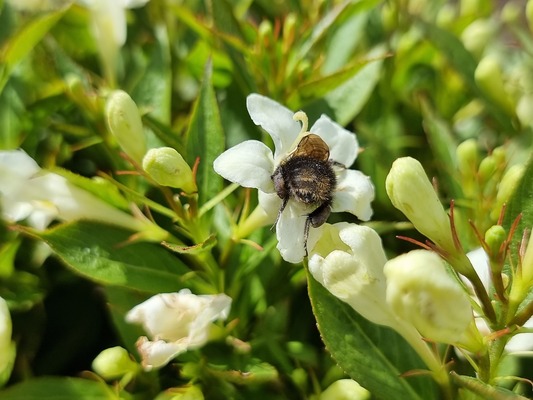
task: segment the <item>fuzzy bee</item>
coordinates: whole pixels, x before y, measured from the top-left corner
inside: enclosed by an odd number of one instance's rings
[[[282,161],[271,176],[277,195],[283,200],[278,215],[278,220],[290,199],[311,207],[317,206],[307,217],[304,230],[304,238],[305,253],[307,257],[307,241],[309,233],[309,227],[318,227],[325,223],[330,214],[333,195],[337,183],[333,166],[339,164],[329,159],[329,147],[320,136],[310,133],[301,139],[295,150]]]

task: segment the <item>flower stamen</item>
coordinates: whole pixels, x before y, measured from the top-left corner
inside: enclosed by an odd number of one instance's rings
[[[308,129],[308,118],[305,112],[301,111],[297,111],[293,116],[293,120],[298,121],[302,123],[302,127],[299,133],[291,145],[290,148],[289,154],[293,152],[297,147],[303,137],[309,134]]]

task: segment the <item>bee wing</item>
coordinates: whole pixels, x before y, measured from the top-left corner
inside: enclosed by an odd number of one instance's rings
[[[328,161],[329,157],[329,147],[320,136],[310,133],[302,138],[293,154],[290,156],[305,156],[313,158],[317,160],[324,161]]]

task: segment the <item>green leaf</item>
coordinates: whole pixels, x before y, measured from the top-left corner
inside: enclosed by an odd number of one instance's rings
[[[25,26],[9,40],[0,57],[0,94],[4,87],[8,80],[11,72],[16,65],[26,57],[60,19],[68,8],[64,8],[56,12],[49,13],[34,19]]]
[[[199,195],[199,201],[200,205],[204,203],[216,195],[222,188],[222,179],[213,169],[213,163],[216,157],[224,151],[224,135],[217,101],[211,80],[212,64],[208,62],[205,69],[204,78],[201,90],[199,96],[195,102],[189,127],[187,134],[187,160],[189,165],[193,165],[198,156],[200,161],[196,177]]]
[[[162,245],[171,250],[177,253],[184,254],[198,254],[208,250],[212,248],[217,242],[215,235],[210,235],[206,240],[201,243],[189,246],[184,246],[173,244],[174,243],[163,242]]]
[[[428,376],[408,377],[400,376],[414,370],[425,369],[424,364],[406,342],[395,332],[391,329],[373,324],[361,317],[348,305],[335,297],[310,275],[308,281],[310,298],[321,335],[326,347],[342,369],[351,377],[373,394],[373,398],[380,399],[410,400],[421,399],[427,400],[437,398],[435,391],[435,386]]]
[[[170,292],[176,291],[184,287],[182,278],[184,274],[190,272],[184,264],[161,246],[151,243],[128,243],[131,232],[117,227],[89,221],[80,221],[73,223],[60,225],[44,232],[28,232],[32,235],[44,240],[61,260],[76,273],[101,284],[116,285],[151,293]]]
[[[31,379],[13,386],[6,390],[0,392],[0,399],[5,400],[93,400],[116,399],[120,398],[104,383],[99,381],[95,381],[77,378],[69,378],[48,377],[44,378]]]
[[[514,393],[506,389],[489,385],[475,378],[459,375],[453,372],[452,371],[451,375],[455,383],[473,393],[481,396],[482,399],[487,400],[526,400],[527,398]]]
[[[328,92],[323,99],[316,101],[305,107],[306,111],[313,116],[325,113],[331,116],[338,123],[343,126],[347,124],[359,113],[370,97],[379,79],[381,72],[381,67],[383,62],[382,57],[365,65],[354,74],[351,78]],[[382,50],[376,49],[376,54],[383,54]],[[344,79],[343,74],[339,75]]]

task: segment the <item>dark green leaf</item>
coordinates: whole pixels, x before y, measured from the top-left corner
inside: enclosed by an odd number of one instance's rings
[[[212,248],[217,242],[215,235],[210,235],[204,242],[189,246],[183,246],[165,242],[162,243],[162,245],[174,252],[184,254],[198,254],[208,250]]]
[[[50,377],[29,380],[18,384],[0,393],[1,400],[93,400],[116,399],[120,398],[106,385],[102,382],[76,378],[63,378]]]
[[[98,283],[121,286],[151,293],[172,292],[183,288],[182,276],[189,271],[180,260],[171,254],[161,246],[153,243],[127,243],[132,233],[117,227],[86,221],[80,221],[73,223],[65,224],[41,233],[31,233],[45,241],[65,264],[79,274]]]
[[[197,175],[197,181],[200,205],[204,203],[216,195],[222,188],[222,179],[213,169],[213,163],[216,157],[224,151],[224,135],[217,101],[211,81],[211,77],[212,67],[210,61],[206,66],[203,82],[199,97],[195,103],[187,135],[187,160],[189,165],[193,165],[198,156],[200,160]]]
[[[358,315],[350,306],[336,298],[320,284],[309,275],[308,281],[310,298],[321,335],[326,347],[342,369],[350,376],[373,394],[374,398],[379,399],[411,400],[420,399],[428,400],[437,398],[434,385],[428,376],[410,377],[399,376],[410,371],[425,368],[423,363],[406,342],[395,332],[388,328],[373,324]]]

